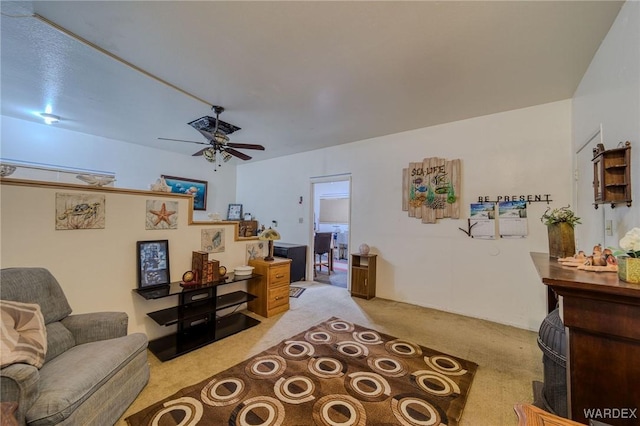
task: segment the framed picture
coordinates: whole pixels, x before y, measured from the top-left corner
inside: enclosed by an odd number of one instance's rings
[[[190,179],[166,175],[162,175],[162,177],[170,188],[172,193],[180,193],[193,195],[194,199],[193,204],[193,210],[206,210],[207,190],[208,182],[200,180]]]
[[[232,220],[237,221],[242,220],[242,204],[229,204],[228,209],[227,220]]]
[[[137,241],[137,266],[138,288],[141,289],[170,284],[169,254],[168,245],[168,240],[157,240],[153,241]]]

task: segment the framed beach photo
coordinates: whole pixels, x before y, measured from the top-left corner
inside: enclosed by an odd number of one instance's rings
[[[180,193],[193,195],[194,198],[193,203],[193,210],[206,210],[207,190],[208,182],[206,181],[170,176],[166,175],[162,175],[167,185],[171,188],[171,192],[176,193]]]
[[[168,245],[168,240],[156,240],[154,241],[137,241],[137,267],[138,289],[143,289],[170,284],[169,254]]]
[[[239,221],[242,220],[242,204],[229,204],[228,209],[227,220]]]

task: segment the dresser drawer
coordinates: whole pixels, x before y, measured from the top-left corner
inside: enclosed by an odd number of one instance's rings
[[[289,304],[289,285],[285,286],[280,286],[269,290],[268,299],[268,309],[270,310],[277,307]]]
[[[290,282],[290,269],[289,264],[274,266],[269,269],[269,279],[270,287],[274,287],[284,285],[284,284],[288,285]]]

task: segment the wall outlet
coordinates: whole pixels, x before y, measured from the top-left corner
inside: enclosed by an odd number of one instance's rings
[[[299,218],[299,223],[302,224],[304,222],[302,217]]]
[[[606,235],[609,236],[613,236],[612,221],[613,220],[606,220],[605,223],[605,227]]]

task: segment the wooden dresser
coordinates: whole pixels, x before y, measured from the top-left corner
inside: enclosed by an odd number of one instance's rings
[[[619,280],[616,273],[583,271],[562,265],[545,253],[530,253],[534,264],[543,283],[561,298],[561,317],[567,332],[568,341],[567,368],[568,404],[570,419],[585,424],[591,419],[615,426],[639,424],[640,408],[640,285]]]
[[[266,261],[262,259],[249,260],[249,265],[255,268],[254,273],[261,275],[260,279],[251,280],[248,285],[248,292],[258,298],[248,303],[248,309],[253,312],[264,317],[269,317],[289,310],[290,269],[291,259],[276,258],[272,261]]]

